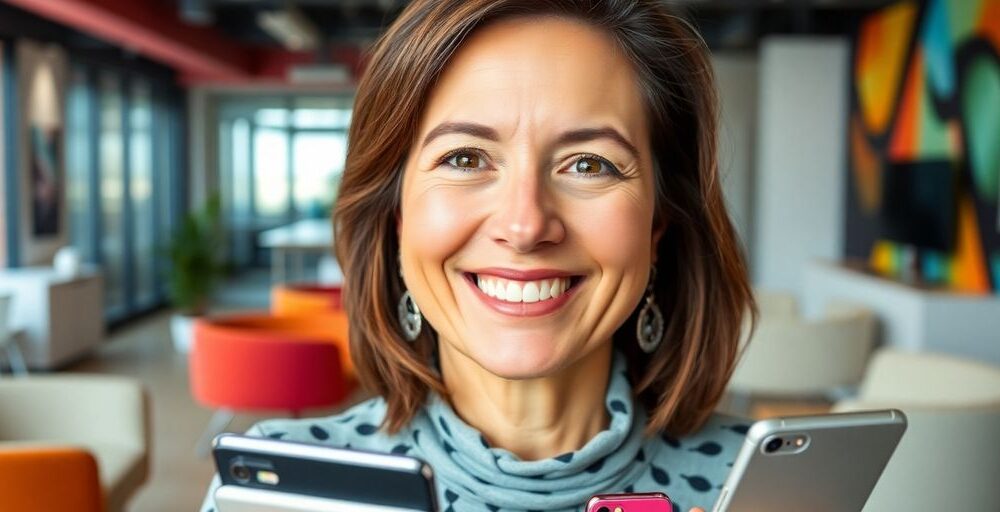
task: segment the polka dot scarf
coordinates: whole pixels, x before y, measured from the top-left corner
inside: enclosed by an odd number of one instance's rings
[[[565,453],[549,459],[525,462],[507,450],[491,447],[479,432],[462,421],[444,400],[434,395],[423,413],[412,423],[409,433],[420,454],[433,467],[439,486],[443,487],[442,510],[468,510],[469,505],[477,504],[479,510],[575,510],[592,495],[620,490],[650,471],[649,462],[658,455],[647,451],[657,449],[662,443],[645,446],[642,430],[646,422],[644,413],[633,406],[629,382],[626,377],[624,357],[617,356],[614,361],[605,404],[610,416],[610,425],[578,451]],[[459,505],[464,500],[466,507]]]

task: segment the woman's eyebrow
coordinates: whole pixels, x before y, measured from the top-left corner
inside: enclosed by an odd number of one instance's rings
[[[602,138],[609,139],[617,143],[629,151],[634,158],[639,159],[639,152],[635,146],[623,135],[613,128],[606,126],[605,127],[577,129],[565,132],[557,139],[556,144],[559,145],[583,142]]]
[[[499,140],[498,132],[494,129],[484,125],[470,122],[445,122],[440,124],[428,133],[423,142],[422,147],[426,147],[432,140],[440,136],[451,133],[461,133],[489,140],[494,142]]]
[[[639,152],[631,142],[619,132],[613,128],[606,126],[594,128],[585,128],[567,131],[560,135],[556,141],[556,145],[562,145],[589,141],[602,138],[609,139],[619,144],[631,153],[634,158],[639,158]],[[498,131],[488,126],[471,122],[443,122],[430,131],[424,139],[422,147],[426,147],[433,139],[446,134],[455,133],[465,134],[495,142],[499,140]]]

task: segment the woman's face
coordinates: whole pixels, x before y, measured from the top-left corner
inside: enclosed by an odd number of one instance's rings
[[[449,62],[431,93],[407,158],[402,189],[399,233],[404,280],[426,319],[439,334],[440,349],[461,355],[501,378],[518,379],[552,375],[610,342],[613,334],[635,308],[644,292],[655,247],[653,230],[654,178],[644,108],[634,72],[627,61],[603,32],[576,22],[557,18],[511,19],[479,29],[467,40]]]

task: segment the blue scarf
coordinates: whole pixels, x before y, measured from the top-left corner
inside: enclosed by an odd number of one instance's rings
[[[433,394],[426,408],[411,424],[409,429],[420,450],[420,456],[431,465],[440,486],[445,487],[443,509],[447,507],[449,498],[461,496],[488,504],[490,508],[544,510],[575,509],[595,494],[620,491],[649,471],[649,461],[657,457],[650,449],[656,450],[662,443],[653,444],[640,456],[645,443],[643,434],[646,418],[642,408],[634,408],[623,355],[615,355],[605,403],[610,417],[610,427],[598,434],[579,450],[543,460],[525,461],[505,449],[491,448],[480,433],[460,419],[446,401]]]

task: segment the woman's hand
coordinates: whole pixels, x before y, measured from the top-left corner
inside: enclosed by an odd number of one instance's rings
[[[696,507],[689,510],[691,511],[688,512],[704,512],[704,510],[700,508]]]

